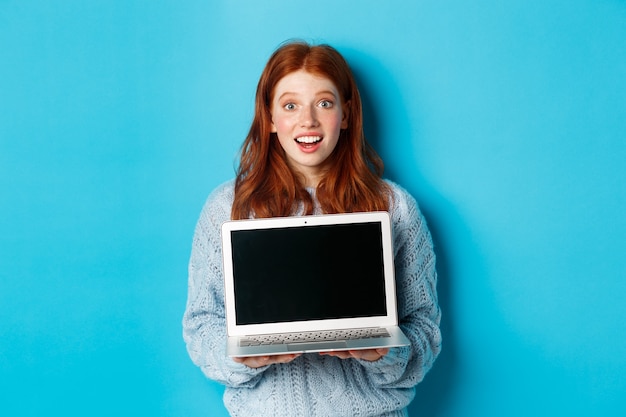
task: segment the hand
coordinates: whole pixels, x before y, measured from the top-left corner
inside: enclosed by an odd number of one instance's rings
[[[286,364],[292,361],[302,354],[286,354],[284,355],[256,356],[250,357],[236,357],[232,359],[236,362],[243,364],[251,368],[258,368],[278,363]]]
[[[380,348],[376,349],[352,350],[347,351],[343,351],[321,352],[320,355],[325,355],[337,357],[341,359],[351,359],[349,358],[359,359],[367,361],[376,361],[388,354],[390,348]]]

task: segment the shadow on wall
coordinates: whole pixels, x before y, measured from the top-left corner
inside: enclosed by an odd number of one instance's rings
[[[416,397],[409,407],[409,415],[434,417],[444,415],[446,406],[453,395],[458,367],[457,345],[452,319],[454,315],[451,297],[455,274],[450,256],[450,244],[444,235],[444,230],[451,230],[444,225],[458,220],[452,207],[443,201],[439,193],[426,183],[414,161],[407,163],[399,170],[394,170],[393,164],[388,162],[391,156],[395,159],[412,158],[413,153],[409,152],[420,139],[418,129],[413,129],[403,106],[404,98],[389,73],[374,59],[354,50],[348,50],[345,54],[352,68],[359,87],[363,104],[364,125],[366,136],[371,144],[386,162],[385,176],[404,187],[417,199],[431,231],[436,249],[438,278],[438,293],[442,316],[441,328],[443,335],[443,350],[423,382],[418,385]],[[380,108],[375,103],[393,103],[395,117],[393,129],[383,129],[391,122],[381,120]],[[396,137],[388,137],[390,130],[402,133]],[[398,156],[398,149],[402,150],[403,156]]]
[[[416,396],[414,400],[409,407],[409,416],[428,416],[433,417],[443,415],[446,405],[451,397],[458,372],[458,357],[457,353],[458,345],[456,341],[453,323],[454,311],[451,296],[451,289],[454,275],[452,265],[446,249],[445,240],[441,234],[440,223],[446,221],[439,212],[439,216],[427,209],[428,204],[422,203],[421,207],[429,225],[436,250],[438,278],[438,289],[439,303],[442,310],[442,319],[440,328],[442,332],[443,344],[442,350],[433,367],[418,386]]]

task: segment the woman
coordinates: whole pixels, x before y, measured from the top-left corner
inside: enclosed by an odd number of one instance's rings
[[[284,44],[272,55],[262,74],[257,87],[254,119],[243,147],[236,179],[220,186],[211,193],[201,213],[195,232],[189,268],[189,289],[187,306],[183,320],[183,333],[190,356],[208,377],[225,385],[224,403],[232,416],[405,416],[407,406],[414,396],[415,388],[432,365],[440,350],[440,311],[437,303],[435,260],[430,233],[414,199],[398,185],[382,179],[383,163],[364,139],[360,96],[353,76],[345,60],[336,50],[327,45],[312,46],[301,42]],[[392,217],[400,326],[411,341],[410,347],[296,355],[283,355],[230,359],[225,354],[225,324],[220,237],[220,223],[230,219],[365,211],[386,210]]]

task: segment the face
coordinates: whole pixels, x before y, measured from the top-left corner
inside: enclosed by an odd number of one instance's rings
[[[272,125],[272,132],[276,133],[279,141],[286,154],[290,167],[304,176],[307,186],[316,186],[327,167],[328,158],[336,147],[341,129],[347,128],[347,116],[346,109],[333,82],[326,78],[314,75],[303,70],[299,70],[283,77],[276,85],[271,105]]]

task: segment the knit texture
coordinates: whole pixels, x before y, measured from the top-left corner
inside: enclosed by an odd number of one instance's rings
[[[233,417],[287,416],[353,417],[370,416],[407,416],[406,408],[415,395],[415,388],[431,367],[441,348],[440,311],[437,300],[435,258],[431,236],[416,202],[407,192],[396,184],[388,182],[394,192],[390,212],[392,220],[397,291],[400,326],[411,341],[411,347],[392,348],[388,355],[374,362],[353,359],[343,360],[334,357],[315,354],[305,354],[288,364],[276,364],[256,369],[235,362],[226,356],[226,336],[220,227],[223,222],[229,220],[234,192],[234,181],[229,181],[212,192],[202,210],[195,230],[189,266],[188,299],[183,319],[183,335],[191,359],[208,377],[225,385],[224,404]]]

